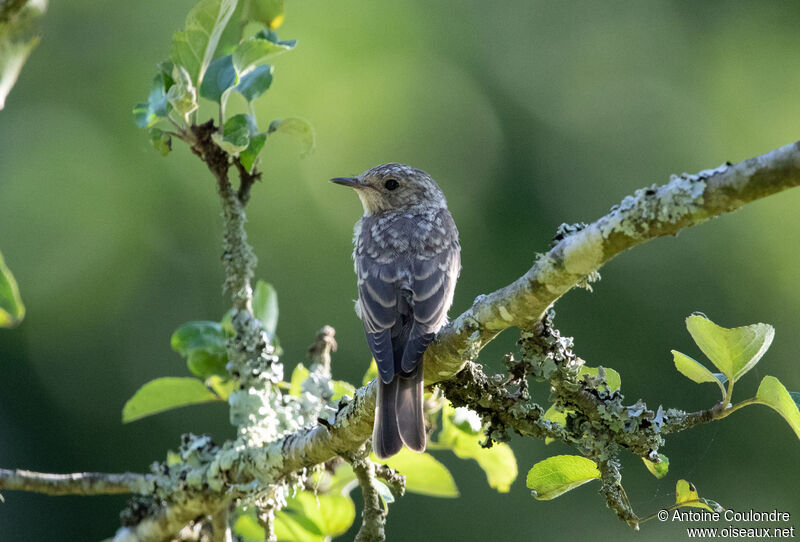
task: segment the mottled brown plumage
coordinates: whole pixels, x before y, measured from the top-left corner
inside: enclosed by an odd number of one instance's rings
[[[372,448],[379,457],[388,457],[398,452],[404,444],[414,451],[424,451],[426,442],[422,405],[423,399],[422,357],[427,346],[447,319],[460,266],[460,249],[457,229],[447,208],[445,197],[434,180],[426,172],[404,165],[392,163],[375,167],[354,178],[337,178],[332,181],[355,189],[364,206],[364,216],[356,223],[353,256],[358,282],[358,299],[355,310],[363,323],[368,344],[378,366],[379,380]]]

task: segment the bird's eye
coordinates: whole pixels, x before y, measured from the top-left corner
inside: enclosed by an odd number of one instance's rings
[[[386,189],[391,191],[396,189],[399,185],[399,183],[396,179],[390,178],[385,181],[384,186]]]

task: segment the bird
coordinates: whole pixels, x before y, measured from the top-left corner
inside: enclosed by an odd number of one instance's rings
[[[374,167],[355,177],[334,177],[330,182],[353,188],[361,201],[364,213],[355,225],[353,258],[357,281],[356,313],[362,321],[368,345],[378,368],[377,394],[372,441],[373,452],[381,459],[392,457],[405,446],[416,452],[423,452],[427,444],[423,408],[423,353],[445,322],[452,303],[456,282],[461,270],[459,234],[443,193],[432,177],[424,171],[399,163],[388,163]]]

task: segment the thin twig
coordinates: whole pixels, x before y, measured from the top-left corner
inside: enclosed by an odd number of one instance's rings
[[[41,493],[54,496],[71,495],[92,495],[138,493],[145,494],[151,491],[153,486],[153,476],[144,474],[128,473],[115,474],[111,473],[90,473],[52,474],[35,472],[17,469],[17,470],[0,469],[0,489],[7,490],[17,490]]]
[[[351,462],[352,467],[361,488],[364,502],[364,507],[362,513],[362,524],[355,538],[355,542],[382,542],[386,540],[385,531],[386,514],[382,505],[380,495],[375,484],[375,466],[366,456]]]

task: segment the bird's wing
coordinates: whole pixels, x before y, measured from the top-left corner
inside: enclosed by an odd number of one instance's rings
[[[391,337],[391,331],[398,318],[398,284],[400,280],[400,273],[397,265],[393,263],[379,263],[365,253],[356,258],[356,269],[358,277],[358,311],[363,323],[368,344],[377,364],[379,374],[383,382],[390,383],[395,373],[394,355]]]
[[[452,303],[456,280],[460,270],[460,249],[457,241],[452,241],[448,246],[429,259],[416,259],[413,263],[412,286],[413,323],[401,362],[401,371],[408,373],[414,370],[428,345],[440,328],[447,320],[447,313]]]

